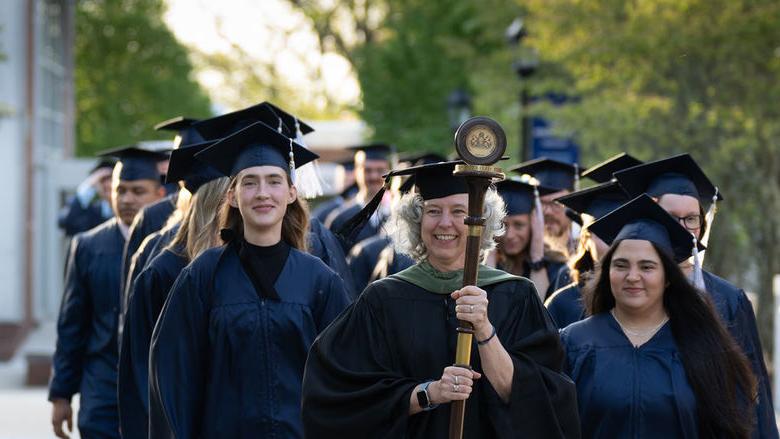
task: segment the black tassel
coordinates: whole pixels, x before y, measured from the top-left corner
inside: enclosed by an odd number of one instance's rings
[[[385,192],[388,187],[388,183],[386,183],[377,193],[364,208],[360,210],[357,214],[348,220],[336,233],[337,237],[350,247],[354,244],[358,235],[378,208]]]

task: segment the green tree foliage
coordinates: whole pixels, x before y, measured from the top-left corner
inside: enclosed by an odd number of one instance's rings
[[[582,97],[578,104],[549,110],[568,129],[574,130],[585,147],[584,156],[591,163],[623,149],[649,160],[674,153],[691,152],[720,188],[725,198],[715,224],[707,264],[717,273],[727,276],[759,293],[759,326],[766,341],[771,336],[772,276],[780,271],[779,218],[771,213],[780,211],[780,122],[777,104],[780,93],[780,48],[780,3],[770,0],[646,0],[635,2],[608,0],[532,0],[523,3],[529,8],[532,42],[549,62],[561,67],[559,74],[550,79],[559,89]]]
[[[162,20],[164,5],[162,0],[81,0],[76,3],[75,80],[77,115],[77,153],[85,157],[99,150],[146,139],[170,138],[170,134],[154,132],[153,126],[162,120],[180,115],[195,117],[210,116],[209,101],[192,76],[192,66],[186,49],[180,45]]]

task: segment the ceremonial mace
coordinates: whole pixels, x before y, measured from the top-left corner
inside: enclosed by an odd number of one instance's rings
[[[491,183],[505,179],[501,169],[493,166],[504,154],[506,147],[506,136],[504,131],[496,121],[486,117],[473,117],[461,124],[455,135],[455,145],[458,155],[466,163],[456,165],[453,175],[465,178],[468,189],[468,215],[463,221],[468,227],[468,231],[463,279],[463,287],[476,285],[480,260],[479,256],[481,239],[486,219],[482,216],[485,194]],[[470,369],[470,362],[474,329],[470,322],[459,320],[455,366]],[[465,408],[465,400],[451,402],[451,411],[449,439],[462,439]]]

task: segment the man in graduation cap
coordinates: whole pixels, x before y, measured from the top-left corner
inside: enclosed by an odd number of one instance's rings
[[[295,171],[318,157],[274,128],[259,122],[228,136],[195,156],[232,179],[220,217],[225,245],[207,250],[193,260],[181,273],[171,290],[153,334],[150,358],[150,437],[302,438],[300,410],[302,376],[307,352],[314,338],[350,303],[341,278],[315,256],[305,253],[308,213],[298,196],[294,179]]]
[[[520,164],[509,169],[513,172],[530,175],[536,179],[539,185],[556,190],[541,197],[547,242],[551,250],[560,252],[567,257],[574,249],[574,242],[576,238],[571,220],[566,214],[565,208],[553,200],[559,197],[565,195],[577,189],[579,184],[580,170],[579,165],[546,158],[538,158]]]
[[[406,255],[396,251],[390,238],[382,229],[378,235],[360,241],[351,249],[348,259],[348,264],[351,270],[356,290],[358,294],[369,284],[374,281],[403,270],[414,264],[413,260]],[[399,158],[399,167],[417,166],[447,161],[446,157],[435,153],[412,153]],[[400,178],[394,178],[390,190],[392,200],[395,201],[400,196],[413,189],[414,179],[410,177],[402,183]]]
[[[531,279],[534,283],[542,301],[551,293],[556,278],[565,261],[560,254],[546,251],[544,240],[544,222],[540,197],[555,192],[555,189],[532,185],[518,180],[507,179],[495,185],[506,206],[506,215],[504,219],[505,233],[497,239],[498,243],[496,251],[496,268]]]
[[[354,151],[355,175],[355,180],[359,191],[350,202],[343,204],[341,208],[335,209],[327,218],[323,224],[336,234],[345,224],[366,206],[369,202],[382,188],[384,184],[383,176],[390,170],[393,148],[386,144],[377,143],[348,148]],[[353,242],[343,243],[345,252],[349,253],[353,245],[362,240],[377,235],[380,231],[382,226],[387,218],[388,202],[383,200],[382,207],[373,214],[368,224],[360,232]]]
[[[396,170],[388,175],[413,175],[417,192],[405,195],[392,209],[393,240],[398,248],[415,259],[415,266],[375,282],[316,339],[309,353],[303,385],[303,424],[306,437],[438,438],[447,436],[452,401],[465,400],[464,438],[550,438],[579,437],[579,424],[572,382],[561,373],[563,358],[558,333],[542,305],[530,281],[483,265],[479,267],[478,286],[462,287],[468,229],[463,220],[467,215],[468,194],[464,178],[453,176],[455,161]],[[485,194],[485,226],[479,249],[482,256],[494,247],[495,234],[502,228],[503,202],[493,189]],[[471,369],[452,365],[456,350],[458,319],[473,323],[476,344]]]
[[[116,160],[109,158],[99,160],[90,172],[87,178],[79,184],[75,193],[61,210],[58,217],[58,225],[65,233],[69,237],[91,229],[103,223],[114,215],[111,206],[111,176]]]
[[[110,150],[103,154],[120,158],[113,171],[112,190],[112,206],[116,216],[90,231],[77,235],[72,241],[66,270],[65,287],[57,324],[57,342],[53,362],[53,371],[49,389],[49,399],[53,404],[52,424],[57,437],[67,437],[63,427],[65,422],[72,431],[72,413],[70,402],[73,395],[80,392],[80,410],[78,416],[78,426],[82,437],[119,437],[116,382],[117,364],[117,329],[120,310],[120,277],[122,252],[131,222],[140,208],[159,199],[165,194],[159,178],[157,163],[161,158],[159,153],[133,147]]]
[[[646,193],[675,218],[699,240],[705,242],[706,230],[711,225],[713,214],[705,214],[705,207],[710,207],[710,212],[714,212],[714,204],[723,198],[718,189],[689,154],[681,154],[672,157],[642,164],[614,173],[616,180],[630,196]],[[693,257],[679,264],[683,271],[697,287],[708,292],[715,307],[729,330],[750,361],[758,382],[759,393],[756,408],[756,425],[753,438],[778,438],[778,433],[774,412],[770,386],[752,305],[742,289],[707,271],[701,270]]]

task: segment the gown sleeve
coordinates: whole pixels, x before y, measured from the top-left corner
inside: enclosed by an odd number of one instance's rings
[[[325,287],[320,293],[320,301],[317,312],[318,333],[323,330],[348,306],[351,301],[344,283],[341,277],[335,273],[329,273]]]
[[[201,296],[206,286],[194,278],[192,270],[186,267],[179,276],[171,290],[167,301],[152,335],[149,370],[150,437],[165,437],[188,438],[197,437],[206,378],[208,359],[208,309]]]
[[[563,373],[565,356],[558,332],[532,286],[526,283],[518,283],[518,289],[529,288],[531,293],[516,291],[524,297],[511,316],[512,322],[501,336],[501,341],[512,359],[514,370],[511,395],[508,403],[504,404],[491,386],[486,386],[485,401],[490,420],[500,438],[530,437],[537,438],[580,438],[580,425],[576,399],[576,388],[572,380]]]
[[[418,382],[399,373],[394,365],[387,338],[377,313],[370,302],[371,290],[376,287],[372,285],[317,338],[310,351],[305,370],[303,384],[302,413],[305,437],[311,438],[332,437],[360,437],[391,438],[404,437],[407,427],[409,404],[409,395]]]
[[[744,349],[757,380],[758,396],[756,406],[756,426],[752,437],[761,438],[778,438],[778,433],[769,378],[763,356],[763,352],[759,336],[754,312],[751,303],[742,290],[740,290],[740,298],[733,322],[732,333],[737,335],[737,343]]]
[[[72,240],[66,273],[64,292],[57,323],[57,337],[56,348],[53,360],[53,371],[49,391],[49,400],[60,398],[70,401],[73,395],[79,391],[91,324],[91,301],[86,280],[79,269],[80,254],[83,250],[80,244],[80,240],[78,236]]]

